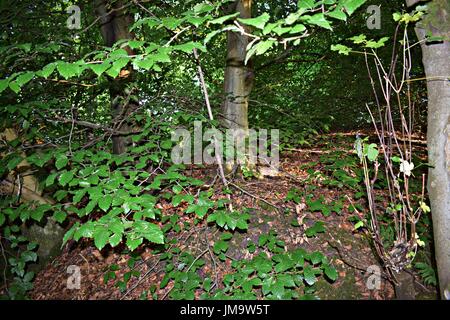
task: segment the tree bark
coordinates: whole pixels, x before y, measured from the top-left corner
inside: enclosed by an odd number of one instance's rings
[[[119,40],[132,39],[135,37],[129,32],[129,27],[133,22],[132,16],[126,12],[125,6],[123,1],[96,0],[96,13],[99,18],[102,37],[106,46],[111,47]],[[131,80],[131,69],[130,69],[126,76],[121,75],[117,78],[110,81],[110,92],[113,121],[119,121],[129,115],[134,103],[124,103],[127,99],[125,92],[126,83]],[[130,139],[122,135],[112,135],[113,147],[113,153],[120,154],[126,152]],[[115,128],[119,131],[131,131],[125,120],[122,125]],[[125,48],[129,55],[134,54],[130,47],[126,47]]]
[[[433,167],[429,169],[428,189],[431,205],[434,235],[435,251],[441,297],[445,297],[444,290],[450,290],[450,79],[450,2],[446,0],[434,0],[428,3],[429,11],[417,25],[415,30],[418,38],[421,43],[423,62],[427,79],[428,103],[428,123],[427,136],[429,161]],[[446,39],[442,42],[428,43],[424,41],[427,31],[431,31],[434,36],[442,36]],[[408,6],[413,5],[421,1],[413,0],[407,0]]]
[[[236,159],[238,164],[248,163],[246,155],[240,154],[242,150],[238,145],[245,146],[245,140],[248,135],[249,130],[248,119],[248,103],[254,80],[254,71],[252,67],[252,60],[245,64],[245,60],[247,52],[247,46],[249,42],[249,37],[235,32],[229,31],[227,34],[227,52],[224,85],[224,90],[225,96],[222,113],[222,124],[225,129],[232,129],[226,133],[230,134],[227,138],[227,147],[233,154],[237,153],[234,157],[233,161],[227,157],[225,168],[228,173],[240,168],[236,164]],[[251,18],[252,14],[251,12],[252,0],[236,0],[230,7],[230,11],[240,13],[239,18]],[[246,32],[250,32],[250,28],[244,26]],[[232,141],[228,140],[232,138],[233,144],[228,144]],[[236,149],[233,145],[236,144]]]
[[[253,83],[254,76],[250,61],[247,65],[245,65],[246,49],[249,42],[249,37],[235,32],[229,31],[227,34],[227,51],[225,75],[224,87],[225,95],[225,99],[223,107],[223,124],[225,128],[231,128],[248,130],[248,102]],[[239,12],[241,18],[251,18],[251,10],[252,0],[237,0],[232,6],[234,12]],[[246,26],[246,32],[250,30]]]

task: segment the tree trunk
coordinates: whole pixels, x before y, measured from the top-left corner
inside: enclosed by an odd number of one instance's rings
[[[432,166],[429,171],[428,184],[428,189],[431,205],[434,234],[435,250],[441,296],[445,297],[444,290],[450,290],[450,79],[450,44],[449,40],[450,32],[450,2],[446,0],[434,0],[428,3],[429,11],[417,25],[415,30],[418,38],[421,43],[424,68],[427,79],[428,103],[428,125],[427,134],[429,162]],[[438,43],[428,43],[424,41],[427,31],[431,31],[434,36],[444,36],[445,40]],[[407,5],[412,5],[420,1],[414,0],[407,0]]]
[[[235,32],[229,31],[227,34],[227,52],[224,85],[225,98],[223,106],[222,121],[224,128],[229,129],[233,129],[231,137],[235,141],[244,141],[248,133],[249,126],[248,123],[248,102],[253,84],[254,74],[251,61],[245,64],[246,50],[249,41],[249,37]],[[239,12],[241,18],[251,18],[251,10],[252,0],[237,0],[231,6],[232,12]],[[226,167],[228,171],[232,170],[232,165],[227,162]],[[246,31],[250,32],[249,28],[245,27]],[[239,155],[237,159],[242,159]]]
[[[119,40],[129,39],[133,39],[133,35],[128,30],[133,21],[132,16],[126,12],[122,1],[96,0],[96,13],[99,18],[100,16],[101,33],[106,46],[111,47]],[[119,122],[130,114],[133,104],[125,102],[127,99],[125,92],[126,83],[130,81],[131,77],[131,68],[126,76],[121,75],[117,78],[110,81],[110,92],[113,121]],[[122,135],[113,135],[112,139],[113,143],[113,152],[117,154],[125,153],[130,140]],[[119,131],[129,131],[129,127],[124,120],[121,125],[115,128]],[[128,47],[126,47],[128,54],[132,55],[133,51]]]

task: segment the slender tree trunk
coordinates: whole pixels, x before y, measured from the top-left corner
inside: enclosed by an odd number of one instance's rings
[[[126,12],[123,1],[96,0],[96,13],[99,18],[100,16],[101,33],[106,46],[111,47],[119,40],[130,39],[134,39],[133,35],[129,31],[129,27],[133,21],[132,16]],[[110,92],[113,121],[119,121],[128,116],[134,104],[126,103],[127,98],[125,92],[125,88],[131,77],[131,69],[127,76],[114,79],[110,81]],[[113,144],[113,153],[120,154],[126,152],[127,146],[130,142],[128,138],[120,135],[112,136]],[[118,131],[129,131],[129,127],[124,120],[123,124],[117,127]],[[132,55],[133,51],[128,47],[126,47],[128,54]]]
[[[229,31],[227,34],[227,51],[225,75],[224,86],[225,97],[222,115],[223,116],[222,123],[226,129],[234,129],[232,137],[235,141],[243,141],[248,134],[248,102],[253,84],[254,74],[251,61],[245,64],[246,50],[249,40],[248,36]],[[251,12],[252,0],[236,0],[231,6],[231,11],[240,13],[240,18],[251,18]],[[232,167],[228,162],[226,166],[228,172]],[[246,32],[250,30],[246,26]]]
[[[415,30],[422,47],[423,62],[427,79],[428,103],[428,126],[427,133],[429,161],[433,167],[429,169],[428,190],[430,198],[434,233],[435,249],[441,297],[445,298],[444,290],[450,291],[450,79],[450,2],[446,0],[434,0],[428,3],[429,11],[417,25]],[[443,36],[445,41],[437,43],[428,43],[424,41],[427,31],[431,31],[434,36]],[[406,0],[409,7],[420,1],[414,0]]]

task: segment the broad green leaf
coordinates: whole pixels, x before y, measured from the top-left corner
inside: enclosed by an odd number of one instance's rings
[[[237,20],[242,23],[248,25],[252,26],[259,29],[264,29],[264,27],[266,24],[270,19],[270,15],[268,13],[264,13],[258,17],[252,18],[243,19],[245,18],[238,18]]]
[[[60,61],[62,62],[58,62],[57,67],[58,70],[61,75],[62,76],[66,79],[68,79],[74,76],[78,75],[79,71],[80,73],[80,68],[77,64],[64,62]]]
[[[14,169],[22,162],[23,158],[19,155],[12,158],[12,159],[8,161],[7,168],[10,172],[11,171]]]
[[[54,173],[50,175],[46,178],[45,185],[47,187],[53,185],[56,177],[58,174],[59,173]]]
[[[214,10],[214,6],[211,5],[207,3],[202,3],[195,5],[193,9],[194,13],[199,14],[203,13],[210,12],[213,10]]]
[[[104,227],[96,227],[93,233],[94,243],[98,250],[99,249],[100,250],[104,248],[104,247],[108,242],[110,235],[110,233],[108,229]]]
[[[297,12],[295,13],[291,13],[286,17],[285,22],[287,25],[291,25],[297,21],[301,15],[301,12]]]
[[[174,50],[178,50],[182,51],[186,53],[192,53],[193,49],[195,48],[200,50],[204,52],[206,51],[205,47],[201,44],[200,43],[191,41],[191,42],[186,43],[179,45],[173,47]]]
[[[129,47],[132,49],[137,49],[142,47],[145,43],[145,41],[132,40],[128,42]]]
[[[303,24],[298,24],[291,28],[292,29],[288,32],[291,34],[294,34],[303,32],[307,29],[306,28]]]
[[[275,40],[265,40],[267,41],[262,41],[253,46],[248,52],[245,60],[245,64],[247,64],[248,60],[254,55],[261,55],[268,51],[276,42]]]
[[[92,71],[98,76],[100,76],[111,66],[109,62],[102,62],[104,63],[94,64],[90,64],[89,66]]]
[[[145,221],[139,220],[141,221],[135,221],[133,224],[134,229],[141,235],[146,239],[151,242],[159,244],[163,244],[164,242],[164,235],[161,229],[156,225],[152,223]]]
[[[348,55],[352,50],[352,49],[344,45],[339,44],[337,45],[331,45],[331,50],[334,51],[338,51],[339,54]]]
[[[309,266],[309,265],[305,267],[303,272],[304,278],[304,279],[309,286],[313,285],[317,280],[314,271],[311,266]]]
[[[344,21],[347,21],[347,16],[342,9],[342,7],[337,7],[336,9],[328,13],[327,12],[327,16],[332,17],[332,18]]]
[[[155,62],[153,58],[153,57],[149,56],[151,57],[147,57],[146,59],[140,60],[135,61],[134,64],[139,68],[146,69],[144,70],[149,70],[154,66]]]
[[[10,81],[8,84],[9,88],[17,94],[20,92],[21,88],[15,81]]]
[[[238,16],[239,16],[239,12],[237,12],[232,14],[220,17],[212,20],[207,23],[212,24],[222,24],[226,21],[234,18]]]
[[[310,24],[316,25],[329,30],[332,30],[332,28],[329,22],[323,13],[320,13],[307,17],[306,22]]]
[[[63,173],[62,173],[59,178],[59,183],[63,186],[67,185],[73,178],[74,177],[74,173],[71,171],[67,171]]]
[[[109,194],[99,198],[98,203],[99,206],[102,211],[107,212],[111,205],[112,201],[112,196]]]
[[[57,65],[56,63],[49,63],[51,64],[47,64],[41,71],[40,70],[37,74],[47,79],[54,71],[56,69]]]
[[[352,15],[356,10],[366,2],[366,0],[341,0],[341,3],[346,10],[348,14],[348,15]]]
[[[68,164],[69,160],[67,156],[65,154],[61,153],[57,155],[55,165],[58,170],[61,170],[63,168]]]
[[[298,0],[298,1],[297,5],[299,9],[313,9],[315,6],[315,0]]]
[[[362,221],[358,221],[354,226],[354,230],[356,230],[364,226],[364,222]]]
[[[109,239],[109,243],[111,246],[112,247],[116,247],[122,240],[122,235],[120,234],[113,234]]]
[[[327,264],[325,264],[324,267],[324,272],[327,277],[331,280],[334,281],[336,281],[338,274],[335,268]]]
[[[142,244],[143,240],[143,238],[141,237],[136,239],[129,236],[127,239],[126,244],[130,251],[133,251]]]
[[[384,46],[386,41],[389,40],[389,37],[384,37],[377,41],[367,41],[365,47],[370,48],[376,49]]]
[[[15,80],[15,82],[21,87],[28,83],[30,81],[34,78],[35,74],[34,72],[27,72],[20,74]]]
[[[376,144],[373,143],[367,146],[367,158],[371,161],[375,161],[377,159],[379,152]]]
[[[56,221],[60,223],[64,222],[67,216],[67,214],[65,212],[61,211],[56,211],[53,215],[53,217]]]
[[[0,93],[4,91],[8,86],[9,84],[9,80],[7,79],[1,79],[0,82]]]
[[[162,21],[163,26],[171,30],[175,30],[183,21],[184,19],[177,18],[173,17],[166,17],[161,19]]]
[[[78,229],[80,225],[79,221],[78,223],[77,221],[65,234],[63,238],[63,242],[61,247],[62,247],[66,244],[68,240],[73,239],[71,238],[75,235],[74,234]]]

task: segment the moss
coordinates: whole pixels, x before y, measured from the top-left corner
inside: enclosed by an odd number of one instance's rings
[[[336,280],[338,281],[338,285],[333,285],[323,279],[315,284],[316,288],[316,293],[319,298],[323,300],[352,300],[361,299],[362,297],[356,284],[356,275],[354,270],[348,270],[346,274],[345,278]]]
[[[428,3],[428,13],[424,17],[422,21],[422,25],[426,27],[424,28],[435,35],[442,35],[449,31],[450,29],[449,17],[450,13],[450,2],[447,0],[436,0]]]

